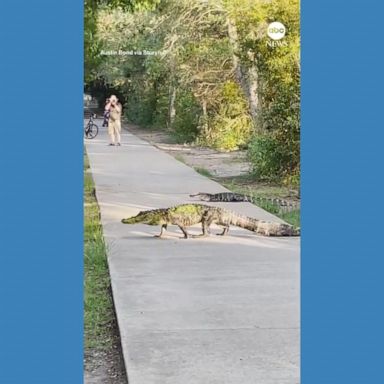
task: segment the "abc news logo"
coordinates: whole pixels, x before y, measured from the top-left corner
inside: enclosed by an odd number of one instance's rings
[[[274,41],[267,41],[267,45],[272,47],[279,46],[286,46],[288,42],[284,41],[278,41],[280,40],[284,37],[286,33],[286,29],[284,25],[282,23],[278,22],[273,22],[268,25],[267,31],[267,35]]]

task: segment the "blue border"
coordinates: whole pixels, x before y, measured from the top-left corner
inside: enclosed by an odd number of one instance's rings
[[[0,162],[2,171],[0,193],[1,210],[0,275],[1,310],[0,321],[0,383],[73,384],[82,383],[83,373],[83,302],[82,235],[83,231],[82,198],[82,160],[83,20],[83,2],[73,0],[62,2],[36,0],[32,2],[2,2],[0,26],[2,44],[0,65],[1,103],[1,117]]]
[[[82,149],[82,63],[83,3],[74,0],[61,2],[41,1],[2,4],[0,28],[2,39],[2,57],[0,61],[2,121],[0,157],[2,168],[0,195],[1,206],[0,277],[1,308],[0,325],[0,383],[82,383],[82,377]],[[380,59],[382,14],[381,1],[326,1],[320,3],[303,1],[302,14],[303,55],[302,106],[302,194],[303,198],[302,275],[302,384],[384,383],[382,364],[384,341],[382,227],[383,207],[379,183],[383,178],[383,73]],[[42,109],[47,117],[39,120]]]
[[[383,62],[379,56],[383,42],[382,26],[383,10],[382,2],[369,0],[363,3],[355,1],[330,1],[314,2],[306,0],[302,6],[302,228],[302,384],[353,384],[384,383],[383,357],[384,329],[383,295],[384,291],[383,210],[382,196],[383,166],[384,129],[383,102]]]

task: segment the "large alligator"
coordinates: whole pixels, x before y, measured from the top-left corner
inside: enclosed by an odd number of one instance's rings
[[[222,208],[199,204],[184,204],[169,208],[142,211],[137,215],[133,217],[122,219],[122,223],[127,224],[134,224],[141,223],[149,225],[161,225],[161,233],[155,237],[162,237],[169,224],[176,225],[180,228],[184,235],[184,238],[197,237],[207,237],[210,233],[210,227],[212,223],[223,227],[223,231],[220,235],[224,236],[228,233],[230,225],[240,227],[264,236],[300,236],[300,229],[284,223],[268,222],[245,216],[236,213]],[[200,223],[202,224],[202,234],[191,236],[187,231],[187,227]]]

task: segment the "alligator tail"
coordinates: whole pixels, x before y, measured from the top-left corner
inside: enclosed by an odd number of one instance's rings
[[[300,236],[300,228],[296,228],[289,224],[284,223],[270,222],[259,220],[252,218],[244,216],[231,215],[230,224],[245,229],[252,231],[260,235],[267,236]]]

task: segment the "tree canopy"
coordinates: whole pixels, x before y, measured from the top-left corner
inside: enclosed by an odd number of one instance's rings
[[[261,178],[278,178],[298,182],[300,163],[300,21],[298,0],[136,0],[85,1],[85,79],[87,88],[112,89],[119,93],[124,102],[127,119],[137,124],[169,130],[179,141],[191,141],[223,150],[234,150],[242,147],[247,148],[255,175]],[[286,28],[286,35],[280,41],[271,40],[267,33],[268,24],[279,20]]]

